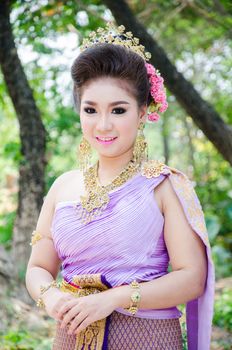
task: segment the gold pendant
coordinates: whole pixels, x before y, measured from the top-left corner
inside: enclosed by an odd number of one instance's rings
[[[99,185],[97,174],[98,170],[98,163],[88,169],[84,174],[84,179],[85,187],[88,191],[86,196],[81,196],[80,201],[81,205],[77,207],[77,212],[79,215],[81,220],[84,224],[88,223],[93,220],[96,216],[101,215],[106,208],[110,200],[108,192],[120,186],[126,182],[130,178],[139,170],[141,164],[132,159],[128,164],[122,171],[110,184],[103,186]]]
[[[98,187],[96,190],[96,192],[91,191],[86,195],[88,196],[81,196],[81,200],[82,206],[87,212],[90,212],[94,210],[94,209],[101,208],[104,204],[108,204],[109,200],[109,196],[107,192],[102,189],[103,188]]]
[[[106,208],[108,204],[110,199],[108,193],[102,188],[98,186],[95,191],[90,190],[86,196],[81,196],[80,198],[81,204],[81,208],[77,208],[77,210],[81,219],[84,224],[88,223],[93,220],[96,216],[100,215]]]

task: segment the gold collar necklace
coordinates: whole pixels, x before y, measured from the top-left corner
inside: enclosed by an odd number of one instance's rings
[[[84,173],[84,179],[85,189],[87,193],[86,196],[80,196],[80,204],[77,208],[77,211],[82,222],[82,223],[86,224],[93,220],[97,216],[101,215],[106,208],[110,200],[108,192],[113,190],[118,187],[124,184],[127,180],[131,178],[137,173],[141,166],[141,162],[137,162],[132,158],[127,165],[115,179],[107,185],[103,186],[99,183],[98,176],[99,161],[94,165],[89,168]]]

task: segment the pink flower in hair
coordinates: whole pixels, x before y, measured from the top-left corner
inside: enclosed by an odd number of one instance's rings
[[[159,116],[158,112],[165,112],[168,107],[168,104],[166,100],[166,92],[163,84],[164,80],[160,75],[159,71],[155,69],[155,67],[149,63],[145,63],[149,79],[150,85],[150,89],[151,97],[152,95],[154,102],[153,100],[150,106],[149,105],[150,112],[148,115],[148,120],[153,121],[158,121],[159,117]]]
[[[166,111],[168,107],[168,104],[166,100],[165,103],[164,101],[162,105],[159,109],[159,111],[162,113]]]
[[[151,112],[148,116],[148,120],[152,122],[154,122],[158,121],[160,117],[158,113],[154,112],[152,114]]]

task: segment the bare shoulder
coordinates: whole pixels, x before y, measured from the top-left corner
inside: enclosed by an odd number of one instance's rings
[[[162,213],[164,214],[165,208],[167,208],[168,203],[169,205],[177,200],[178,200],[174,190],[170,181],[169,177],[167,176],[154,190],[155,197],[158,205]]]
[[[189,196],[192,196],[194,192],[193,185],[187,175],[180,170],[166,165],[161,163],[162,167],[160,173],[164,175],[165,174],[167,175],[164,180],[160,182],[160,183],[154,190],[154,194],[157,202],[163,215],[165,208],[170,208],[173,210],[174,207],[180,205],[179,200],[177,193],[178,191],[182,193],[184,192],[188,192]]]
[[[171,168],[158,160],[154,159],[151,159],[143,163],[142,168],[142,175],[148,178],[157,177],[161,176],[162,175],[167,175],[154,189],[154,195],[158,206],[162,214],[164,214],[165,204],[170,202],[172,200],[177,199],[176,196],[175,192],[172,187],[172,185],[169,179],[169,175],[176,173],[180,173],[177,169]]]
[[[53,184],[54,187],[59,187],[59,185],[61,185],[73,179],[81,179],[82,177],[82,172],[78,169],[74,169],[63,173],[59,176],[56,179]]]
[[[52,186],[53,188],[54,194],[54,198],[55,206],[58,202],[63,201],[72,201],[79,200],[81,194],[82,195],[84,191],[84,185],[83,174],[79,169],[75,169],[66,172],[60,175],[54,182]]]
[[[36,229],[40,232],[45,236],[51,236],[50,232],[50,228],[54,212],[56,206],[59,201],[65,201],[74,200],[78,199],[82,191],[83,184],[82,183],[82,176],[80,170],[72,170],[66,172],[62,174],[54,181],[47,194],[44,198],[44,200],[38,220]]]

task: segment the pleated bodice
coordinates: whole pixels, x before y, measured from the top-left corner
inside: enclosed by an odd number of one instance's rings
[[[164,218],[155,200],[154,189],[164,180],[167,175],[161,173],[158,177],[148,178],[139,173],[109,194],[110,200],[106,209],[90,223],[83,224],[77,214],[77,209],[80,204],[80,201],[71,201],[59,202],[56,206],[51,229],[55,247],[62,262],[62,276],[67,282],[71,282],[74,275],[83,274],[102,273],[111,287],[128,284],[135,279],[140,282],[153,280],[167,273],[169,258],[164,239]],[[182,315],[176,307],[158,310],[139,310],[137,317],[160,318],[172,318]],[[117,310],[123,313],[128,313],[122,309]]]

